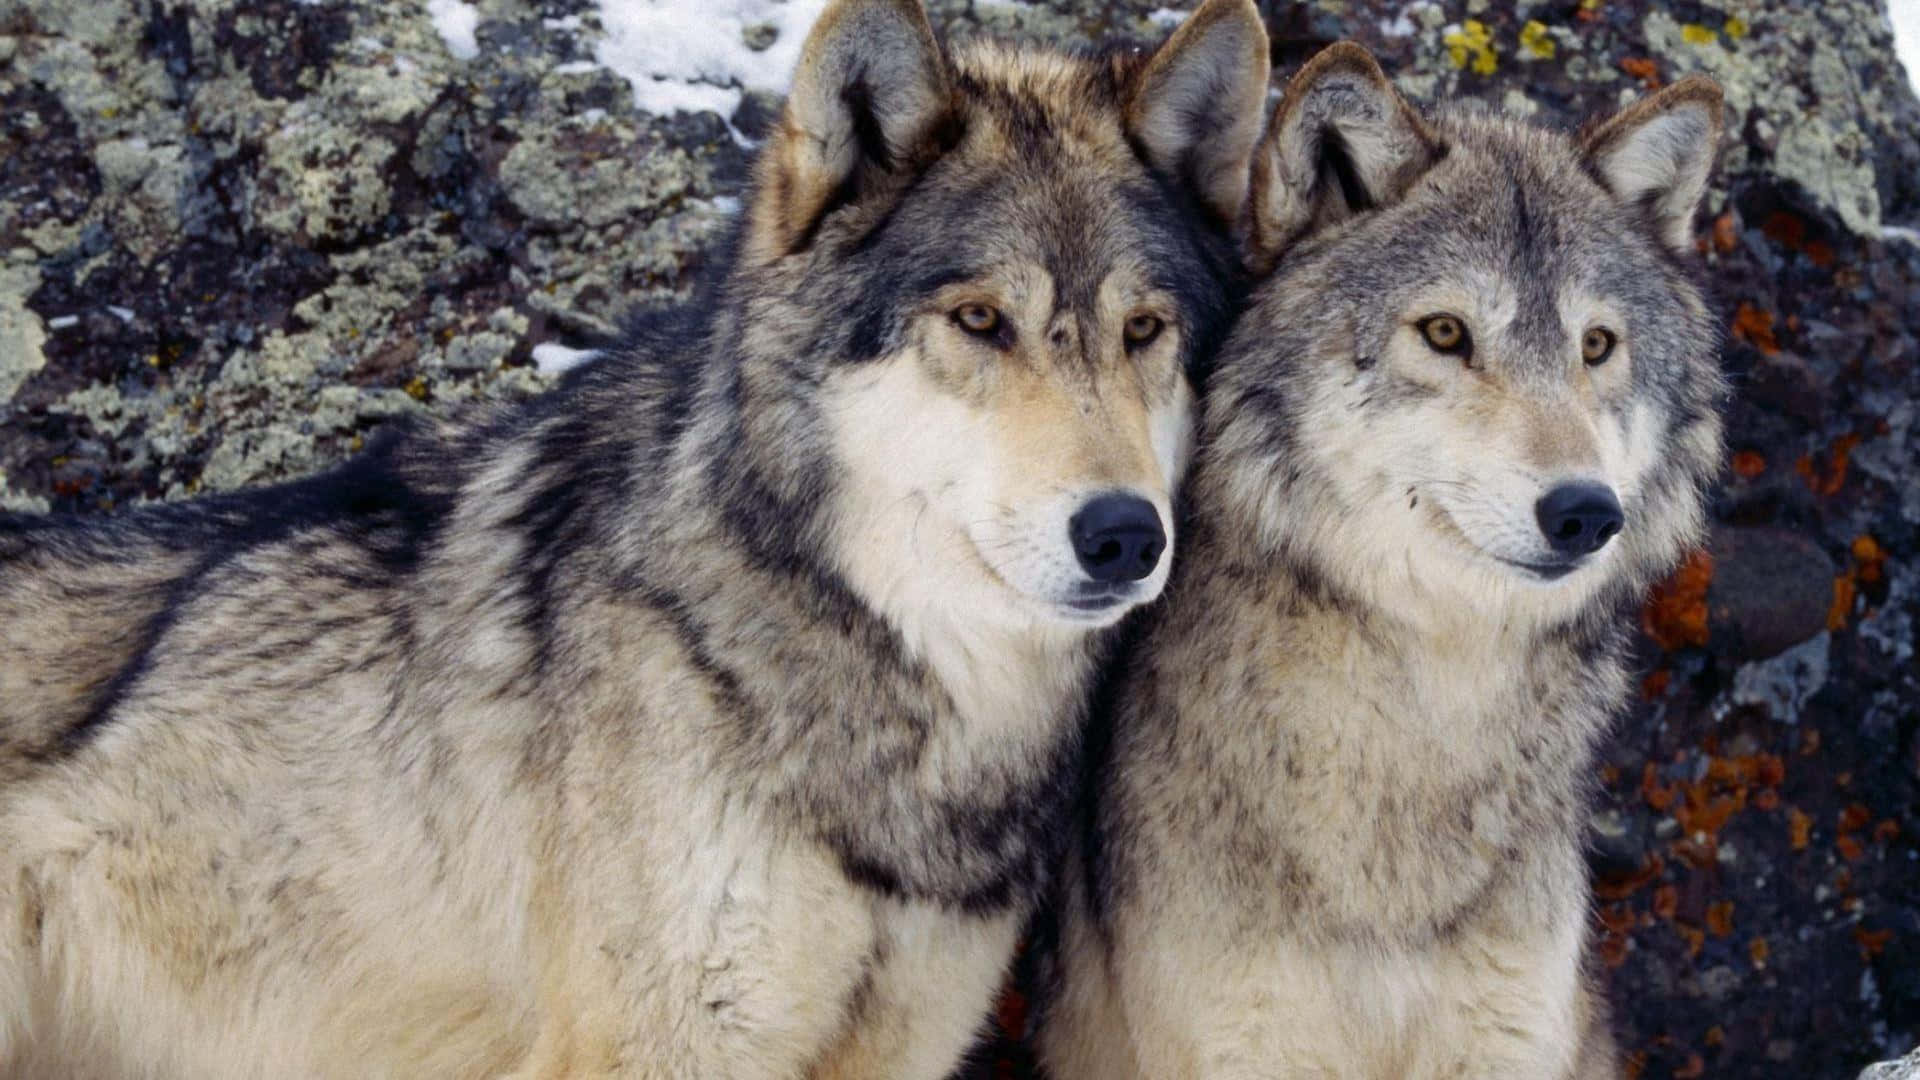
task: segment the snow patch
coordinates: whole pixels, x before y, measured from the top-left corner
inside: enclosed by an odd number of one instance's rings
[[[600,354],[597,350],[577,349],[553,343],[543,343],[532,347],[531,356],[538,374],[549,376],[557,376],[592,360]]]
[[[595,49],[596,60],[627,79],[634,90],[636,107],[656,115],[708,110],[730,118],[748,90],[785,94],[808,32],[828,1],[824,0],[601,0],[601,20],[606,34]],[[772,41],[758,50],[748,44],[750,29],[756,42],[763,42],[770,28]]]
[[[463,61],[475,58],[479,51],[476,33],[479,20],[478,8],[461,0],[427,0],[427,9],[435,27],[451,55]]]
[[[1146,17],[1147,21],[1162,28],[1169,28],[1177,26],[1187,18],[1189,11],[1169,8],[1159,8],[1149,13]]]
[[[1920,96],[1920,0],[1889,0],[1888,13],[1892,25],[1896,54],[1904,67],[1916,94]]]

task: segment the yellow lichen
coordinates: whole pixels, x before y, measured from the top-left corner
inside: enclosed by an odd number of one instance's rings
[[[1716,32],[1702,25],[1691,23],[1682,25],[1682,37],[1685,42],[1695,45],[1703,45],[1716,42],[1718,37]]]
[[[1726,21],[1722,30],[1729,39],[1738,40],[1745,37],[1749,31],[1748,24],[1742,19],[1736,16],[1731,16]]]
[[[1549,34],[1546,25],[1537,20],[1530,20],[1522,27],[1519,38],[1522,48],[1535,57],[1544,58],[1552,58],[1556,52],[1556,44]]]
[[[1457,68],[1471,68],[1476,74],[1491,75],[1497,68],[1496,54],[1492,46],[1492,34],[1480,20],[1467,19],[1459,30],[1452,30],[1443,35],[1443,42],[1448,51],[1450,61]]]

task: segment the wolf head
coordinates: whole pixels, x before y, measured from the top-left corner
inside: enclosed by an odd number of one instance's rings
[[[761,157],[731,282],[748,357],[733,388],[753,446],[766,530],[812,527],[852,586],[882,610],[941,603],[975,622],[1081,628],[1108,623],[1158,593],[1168,573],[1171,499],[1191,444],[1189,369],[1227,317],[1235,270],[1228,235],[1245,202],[1267,73],[1265,33],[1250,0],[1208,0],[1161,48],[1079,56],[986,43],[942,49],[917,0],[837,0],[811,31],[785,112]]]
[[[1365,50],[1340,44],[1315,57],[1289,84],[1256,160],[1249,234],[1255,266],[1281,268],[1259,291],[1220,359],[1207,425],[1222,464],[1208,476],[1257,523],[1267,542],[1316,566],[1336,587],[1406,609],[1425,595],[1451,608],[1562,617],[1611,587],[1643,584],[1672,565],[1702,529],[1702,488],[1720,462],[1718,331],[1689,270],[1692,218],[1706,186],[1720,131],[1720,91],[1704,79],[1681,81],[1573,138],[1465,108],[1425,117],[1397,93]]]

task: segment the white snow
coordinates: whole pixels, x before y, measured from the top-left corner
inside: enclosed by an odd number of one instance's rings
[[[1159,27],[1170,28],[1178,25],[1184,21],[1190,12],[1183,10],[1168,8],[1159,8],[1149,13],[1146,17],[1149,22]]]
[[[451,55],[460,60],[471,60],[479,54],[476,32],[479,20],[478,7],[460,0],[427,0],[428,13]]]
[[[606,34],[595,49],[598,61],[630,81],[638,108],[657,114],[709,110],[730,118],[747,90],[785,94],[809,29],[826,5],[826,0],[601,0],[601,19]],[[771,25],[777,33],[769,47],[758,52],[748,47],[744,37],[747,27]]]
[[[543,375],[557,376],[597,357],[599,353],[595,350],[576,349],[554,343],[543,343],[532,347],[531,357],[538,372]]]
[[[1920,95],[1920,0],[1889,0],[1889,15],[1892,25],[1897,55],[1904,66],[1916,93]]]

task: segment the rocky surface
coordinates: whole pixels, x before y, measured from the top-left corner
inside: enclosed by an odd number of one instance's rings
[[[1361,39],[1419,96],[1463,95],[1567,125],[1680,74],[1705,70],[1725,83],[1732,112],[1724,176],[1701,223],[1706,264],[1727,321],[1732,445],[1712,546],[1650,599],[1644,616],[1642,693],[1605,754],[1593,857],[1600,956],[1636,1077],[1845,1077],[1912,1048],[1920,1034],[1920,671],[1914,657],[1920,566],[1920,108],[1896,65],[1877,3],[1729,0],[1713,3],[1318,0],[1265,3],[1282,71],[1339,36]],[[394,415],[538,391],[549,344],[588,345],[631,303],[680,296],[737,204],[749,148],[776,102],[751,92],[732,115],[641,113],[626,81],[592,62],[602,23],[595,0],[434,0],[471,17],[473,40],[442,38],[421,0],[0,0],[0,505],[85,512],[280,479],[340,460]],[[1156,0],[939,0],[947,29],[1069,39],[1157,31]],[[1022,1075],[1018,1047],[1000,1046],[978,1072]],[[755,26],[745,44],[766,49],[772,27]]]
[[[1862,1072],[1857,1080],[1920,1080],[1920,1051],[1901,1060],[1886,1062],[1871,1066]]]

